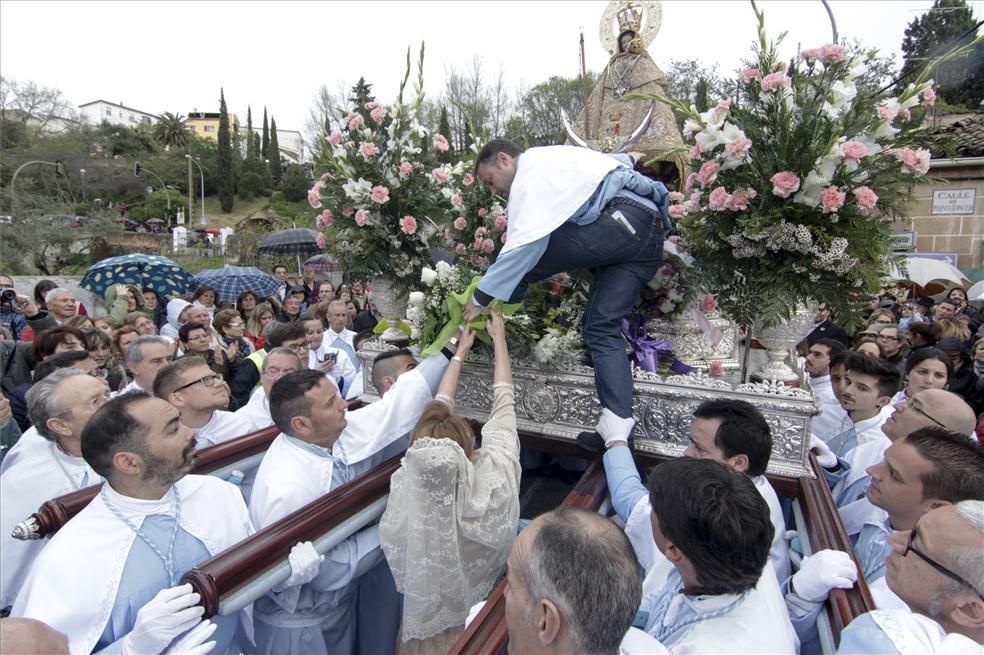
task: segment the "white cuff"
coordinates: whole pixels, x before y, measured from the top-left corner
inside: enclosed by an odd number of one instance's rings
[[[632,417],[624,418],[619,417],[612,412],[608,408],[603,408],[596,430],[600,436],[604,439],[606,447],[616,441],[627,441],[631,435],[635,422]]]

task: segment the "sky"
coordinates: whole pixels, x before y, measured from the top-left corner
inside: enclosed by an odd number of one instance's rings
[[[574,76],[580,71],[579,34],[584,29],[587,68],[600,72],[609,58],[599,39],[599,22],[607,2],[594,0],[544,2],[520,1],[399,2],[185,1],[72,2],[0,0],[0,72],[6,77],[57,88],[75,105],[102,99],[156,114],[218,111],[219,88],[223,86],[228,106],[244,123],[248,104],[257,124],[266,105],[280,129],[301,129],[322,83],[333,93],[365,76],[380,101],[393,101],[403,74],[408,45],[415,55],[425,41],[425,93],[432,98],[440,96],[447,71],[467,69],[478,59],[490,79],[500,68],[509,89],[533,86],[553,75]],[[648,51],[664,70],[671,59],[698,58],[706,64],[718,63],[723,73],[736,69],[756,38],[754,13],[747,1],[663,1],[662,28]],[[898,56],[905,25],[932,6],[931,0],[830,0],[841,37],[860,38],[865,45]],[[770,34],[788,31],[783,50],[786,55],[831,41],[830,23],[820,0],[760,1]],[[984,0],[972,0],[976,17],[984,16]]]

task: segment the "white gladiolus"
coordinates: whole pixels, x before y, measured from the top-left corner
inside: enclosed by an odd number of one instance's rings
[[[428,267],[423,267],[421,271],[421,282],[428,286],[432,286],[437,279],[438,275],[437,271],[434,270]]]
[[[408,299],[409,304],[415,306],[422,306],[425,301],[425,296],[423,292],[418,291],[414,291],[409,294]]]

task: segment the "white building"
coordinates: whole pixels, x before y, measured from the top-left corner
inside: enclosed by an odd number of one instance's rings
[[[79,105],[80,119],[83,124],[90,125],[99,125],[104,121],[116,125],[122,125],[132,128],[142,125],[149,127],[159,118],[157,115],[125,106],[120,103],[112,103],[102,99]]]
[[[299,131],[282,129],[278,128],[277,133],[278,144],[280,151],[281,157],[289,163],[300,163],[305,160],[304,144],[302,136]],[[240,133],[242,141],[242,152],[246,152],[246,140],[248,132],[243,125],[240,125]],[[254,126],[252,130],[262,138],[262,127],[256,127]]]

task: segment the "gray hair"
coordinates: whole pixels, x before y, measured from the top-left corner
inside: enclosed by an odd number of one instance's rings
[[[305,368],[304,364],[299,356],[292,350],[286,347],[277,347],[270,350],[264,358],[262,365],[262,372],[266,372],[269,360],[272,355],[287,355],[291,356],[297,360],[298,366],[300,368]]]
[[[56,287],[48,291],[45,297],[45,304],[50,303],[54,301],[59,295],[63,294],[67,294],[74,296],[71,291],[65,288]]]
[[[945,549],[947,558],[952,564],[952,571],[971,584],[977,594],[984,596],[984,560],[981,556],[979,547],[967,546],[958,546]],[[984,540],[984,500],[963,500],[954,505],[957,514],[963,522],[979,533],[980,538]],[[954,580],[947,579],[943,586],[935,593],[929,604],[928,610],[931,618],[938,621],[944,618],[946,599],[963,590],[964,586]]]
[[[624,532],[604,517],[594,512],[577,508],[562,508],[545,514],[531,544],[527,563],[526,584],[531,606],[541,599],[548,599],[557,606],[569,626],[571,638],[577,653],[616,653],[624,635],[632,624],[641,601],[642,589],[638,561]]]
[[[125,355],[125,363],[128,369],[132,365],[140,364],[143,359],[142,346],[146,344],[158,344],[168,346],[172,345],[166,338],[152,335],[146,335],[139,337],[130,344]]]
[[[331,311],[331,308],[336,305],[340,306],[347,311],[347,302],[339,300],[334,300],[329,303],[327,307],[327,311]]]
[[[59,416],[65,412],[64,405],[55,392],[56,387],[66,379],[76,376],[88,376],[88,372],[75,368],[63,368],[55,370],[38,382],[32,385],[26,395],[29,416],[38,433],[50,441],[55,441],[57,436],[47,428],[47,420]]]

